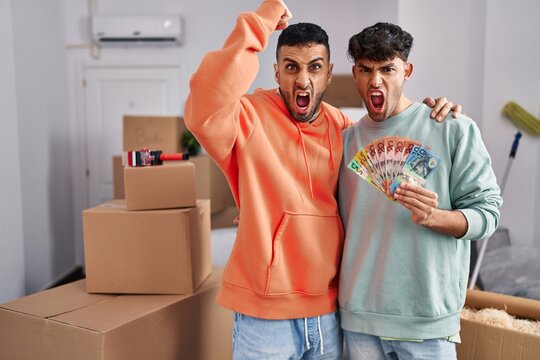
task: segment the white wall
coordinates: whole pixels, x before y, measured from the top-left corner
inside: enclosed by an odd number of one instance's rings
[[[540,23],[537,18],[540,13],[540,2],[533,0],[516,0],[511,2],[500,0],[491,0],[487,2],[484,83],[484,100],[483,104],[484,124],[482,129],[485,141],[493,159],[495,172],[501,179],[508,161],[510,147],[517,129],[511,122],[501,115],[501,110],[508,101],[514,100],[539,119],[540,112],[540,73],[537,68],[540,63]],[[540,180],[540,137],[534,137],[524,134],[504,191],[501,224],[509,229],[512,242],[524,245],[533,245],[536,249],[540,249],[540,193],[538,184]]]
[[[413,75],[406,86],[405,90],[408,96],[415,100],[422,99],[426,96],[438,97],[443,96],[463,106],[465,112],[478,123],[482,123],[481,112],[481,95],[483,91],[481,78],[483,65],[482,57],[483,53],[484,14],[481,10],[476,13],[476,8],[482,9],[485,0],[458,0],[450,2],[439,0],[433,1],[410,0],[399,3],[399,25],[414,37],[414,43],[409,60],[415,65]]]
[[[64,14],[61,1],[18,0],[11,2],[14,46],[15,72],[15,82],[17,102],[17,115],[19,130],[19,147],[21,174],[22,204],[26,278],[26,292],[31,293],[45,288],[74,265],[74,246],[72,224],[72,191],[70,170],[67,65],[64,47],[64,37],[63,24]]]
[[[0,0],[0,43],[3,44],[0,53],[0,118],[2,122],[0,134],[0,144],[2,144],[4,160],[0,172],[0,303],[19,297],[25,293],[25,278],[22,221],[21,180],[19,162],[19,135],[17,119],[17,112],[15,90],[15,79],[14,75],[15,69],[13,45],[13,37],[11,17],[11,6],[9,0]]]

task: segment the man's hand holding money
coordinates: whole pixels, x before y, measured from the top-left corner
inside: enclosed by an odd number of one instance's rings
[[[429,223],[432,218],[435,211],[437,211],[438,201],[438,197],[437,193],[417,185],[411,183],[403,182],[397,187],[393,195],[397,202],[411,211],[411,221],[417,224],[429,227]]]

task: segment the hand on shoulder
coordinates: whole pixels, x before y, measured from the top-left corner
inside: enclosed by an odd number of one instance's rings
[[[448,113],[452,112],[453,118],[458,118],[461,114],[462,109],[461,105],[457,104],[454,105],[453,102],[449,101],[444,97],[440,97],[436,99],[430,97],[426,97],[423,102],[428,106],[432,108],[431,117],[437,121],[441,123],[448,114]]]

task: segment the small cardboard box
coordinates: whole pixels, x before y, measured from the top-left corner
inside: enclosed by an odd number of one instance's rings
[[[343,75],[336,74],[332,76],[332,81],[327,88],[323,100],[328,103],[336,107],[355,108],[363,106],[363,101],[357,90],[355,80],[351,74]]]
[[[0,359],[5,360],[170,360],[186,359],[214,360],[231,359],[232,312],[218,306],[214,301],[220,283],[221,269],[215,268],[212,274],[194,295],[99,295],[86,293],[84,280],[41,292],[0,305]]]
[[[116,155],[112,157],[113,165],[113,199],[125,199],[124,182],[124,168],[122,164],[122,155]]]
[[[126,206],[127,210],[146,210],[191,207],[196,206],[195,167],[190,161],[179,161],[174,163],[153,166],[137,167],[124,167],[124,182]]]
[[[457,356],[459,360],[485,360],[502,359],[525,360],[536,360],[540,358],[540,336],[494,326],[461,318],[461,343],[457,347]],[[504,310],[509,314],[518,317],[536,320],[540,320],[540,301],[522,298],[477,290],[468,290],[467,293],[465,306],[475,309],[492,308]]]
[[[93,293],[185,294],[193,293],[208,276],[211,270],[210,217],[210,207],[209,200],[198,200],[195,208],[143,211],[127,211],[123,200],[114,200],[82,212],[87,291]]]
[[[231,191],[225,176],[212,159],[206,155],[200,155],[196,156],[190,157],[190,161],[195,165],[195,169],[197,198],[207,199],[211,199],[211,213],[213,214],[221,211],[230,206],[235,206],[234,199]]]
[[[181,148],[180,140],[182,132],[186,129],[182,118],[173,116],[137,116],[132,115],[123,117],[123,151],[131,151],[140,150],[143,148],[147,148],[151,150],[160,150],[164,153],[175,153],[180,152]]]

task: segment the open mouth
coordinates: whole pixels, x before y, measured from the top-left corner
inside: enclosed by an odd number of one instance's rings
[[[304,114],[307,113],[310,102],[310,93],[308,92],[298,92],[296,93],[295,102],[298,113]]]
[[[375,91],[371,92],[370,97],[371,104],[375,111],[381,111],[384,105],[385,100],[384,95],[382,92],[378,91]]]

